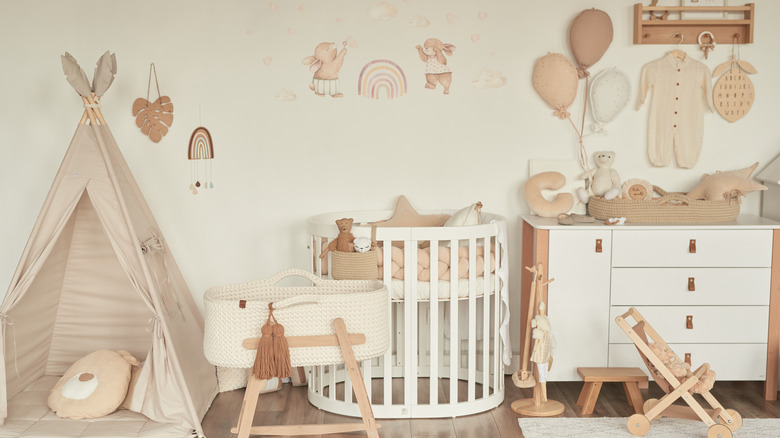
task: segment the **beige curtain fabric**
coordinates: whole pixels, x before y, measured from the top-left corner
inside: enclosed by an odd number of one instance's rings
[[[199,423],[217,392],[215,370],[205,359],[202,350],[203,320],[148,207],[107,126],[79,125],[36,224],[0,310],[0,339],[4,360],[0,361],[0,376],[5,383],[0,389],[0,418],[7,417],[7,400],[43,375],[59,375],[83,355],[100,348],[125,349],[146,362],[135,389],[131,408],[156,421],[175,424],[203,434]]]

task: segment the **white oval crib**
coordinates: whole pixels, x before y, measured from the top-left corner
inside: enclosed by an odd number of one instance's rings
[[[383,250],[379,276],[390,291],[388,304],[391,344],[384,356],[361,362],[361,368],[376,418],[426,418],[463,416],[485,411],[498,406],[504,398],[504,355],[508,323],[506,221],[503,217],[483,212],[481,225],[452,227],[377,227],[376,242],[384,248],[403,245],[403,250]],[[342,365],[308,367],[308,400],[320,409],[343,415],[360,417],[358,405],[353,401],[351,384]],[[391,217],[390,211],[324,213],[307,220],[313,274],[328,278],[328,261],[319,257],[325,245],[337,236],[336,220],[345,217],[354,218],[353,235],[371,237],[371,228],[366,224]],[[429,274],[423,282],[418,277],[418,249],[422,243],[433,248],[448,246],[445,250],[429,251]],[[393,276],[394,252],[403,256],[403,272]],[[440,267],[449,264],[449,271],[440,279]],[[446,254],[449,260],[440,260],[439,253]]]

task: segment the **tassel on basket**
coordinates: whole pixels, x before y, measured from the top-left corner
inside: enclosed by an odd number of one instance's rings
[[[261,336],[258,343],[258,347],[252,371],[253,375],[260,379],[266,380],[276,377],[283,378],[292,376],[291,364],[288,343],[284,334],[284,328],[276,319],[273,315],[273,303],[268,303],[269,311],[267,321],[261,328]]]

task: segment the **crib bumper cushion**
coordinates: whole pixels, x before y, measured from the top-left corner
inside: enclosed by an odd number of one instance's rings
[[[430,281],[431,253],[431,247],[417,249],[417,281]],[[443,246],[438,246],[438,280],[450,280],[451,248]],[[393,246],[391,250],[391,271],[392,278],[402,280],[404,279],[405,258],[403,249]],[[463,279],[469,278],[469,247],[459,247],[457,252],[458,278]],[[484,272],[484,247],[476,246],[476,276],[482,276]],[[384,270],[384,251],[383,247],[377,247],[378,278],[383,280]],[[495,273],[495,253],[490,251],[490,273]]]
[[[364,360],[384,354],[389,345],[388,320],[388,291],[381,282],[373,280],[326,280],[320,279],[305,271],[287,269],[266,280],[210,288],[204,295],[205,324],[204,351],[207,360],[215,366],[235,368],[247,368],[252,367],[256,351],[244,349],[242,344],[245,338],[259,337],[261,328],[268,316],[268,302],[274,302],[274,315],[278,322],[284,326],[286,336],[334,335],[333,322],[334,318],[343,318],[349,333],[364,333],[367,342],[353,347],[356,360]],[[292,366],[306,366],[332,364],[344,362],[339,346],[331,347],[290,348],[290,358]],[[305,277],[313,283],[313,287],[275,287],[277,281],[292,275]]]

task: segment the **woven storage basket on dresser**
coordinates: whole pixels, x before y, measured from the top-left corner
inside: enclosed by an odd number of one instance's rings
[[[673,192],[669,193],[658,187],[653,185],[655,192],[659,193],[662,197],[645,200],[634,200],[620,199],[606,200],[600,197],[592,197],[588,204],[588,210],[591,216],[597,219],[602,220],[613,218],[625,217],[627,223],[667,224],[726,222],[734,220],[739,215],[740,207],[740,198],[733,198],[716,201],[696,200],[688,197],[684,194]]]
[[[335,333],[333,324],[334,318],[343,318],[349,333],[363,333],[366,337],[366,343],[353,346],[355,356],[358,361],[375,357],[384,354],[389,347],[388,296],[386,287],[380,281],[366,280],[323,280],[305,271],[292,269],[283,271],[267,279],[226,286],[212,287],[204,293],[205,318],[204,353],[209,362],[219,367],[240,368],[252,367],[257,351],[244,349],[242,345],[245,338],[259,337],[261,328],[268,316],[268,304],[272,301],[276,320],[285,327],[285,336],[331,335]],[[306,347],[289,349],[292,366],[305,366],[343,363],[340,346],[328,347]],[[289,276],[303,276],[314,284],[310,287],[279,287],[275,284]]]

